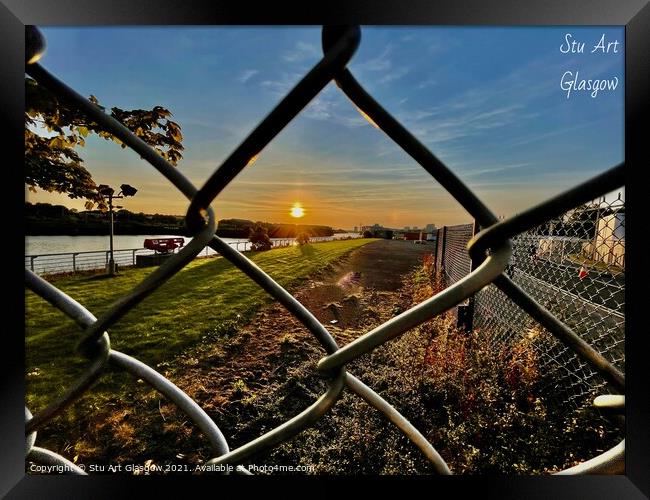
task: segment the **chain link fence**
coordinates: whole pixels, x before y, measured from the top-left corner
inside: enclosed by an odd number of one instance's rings
[[[447,240],[444,244],[443,264],[441,266],[441,270],[444,274],[445,282],[450,285],[459,281],[470,273],[472,263],[467,250],[467,244],[474,234],[474,228],[473,224],[467,224],[463,225],[451,226],[445,230],[444,238]]]
[[[612,202],[601,199],[579,207],[513,238],[513,257],[505,273],[532,297],[568,326],[623,373],[625,369],[624,341],[625,337],[625,269],[624,265],[625,249],[624,225],[625,203],[619,198]],[[538,352],[541,370],[553,375],[555,385],[546,389],[557,400],[570,407],[577,408],[589,403],[594,394],[605,389],[606,381],[586,362],[582,360],[571,350],[543,330],[494,286],[489,286],[478,293],[475,299],[474,324],[498,343],[511,343],[525,335],[532,337],[539,335],[545,340],[530,343]]]
[[[625,369],[624,341],[625,337],[625,203],[620,193],[613,201],[607,201],[604,197],[571,210],[513,238],[513,254],[505,272],[510,279],[570,328],[623,373]],[[591,366],[539,325],[493,284],[476,293],[467,317],[456,313],[460,326],[467,321],[489,339],[495,351],[515,344],[522,339],[541,337],[530,344],[538,353],[539,368],[553,380],[553,385],[542,389],[567,410],[576,409],[588,404],[599,391],[605,390],[608,382]],[[437,269],[443,286],[451,286],[470,273],[472,263],[466,248],[474,233],[473,223],[441,228],[438,237],[448,240],[439,244],[446,249]]]
[[[184,175],[123,125],[59,80],[37,62],[46,42],[36,28],[26,27],[26,74],[119,139],[167,178],[190,201],[185,223],[193,236],[190,242],[98,317],[30,270],[25,269],[26,287],[76,321],[83,331],[76,349],[88,359],[87,367],[79,379],[44,408],[33,414],[26,408],[26,458],[39,463],[60,465],[73,474],[84,472],[56,453],[36,446],[37,430],[79,398],[103,373],[108,364],[141,379],[179,407],[203,432],[211,444],[214,456],[206,465],[238,464],[291,438],[326,415],[344,390],[349,390],[378,410],[414,443],[440,474],[451,474],[448,466],[429,441],[390,404],[346,369],[347,364],[375,348],[465,301],[491,283],[519,307],[537,321],[620,391],[624,391],[624,377],[621,371],[522,288],[505,272],[514,253],[511,239],[622,185],[624,168],[622,164],[560,195],[507,220],[499,221],[465,184],[376,101],[356,80],[347,66],[360,44],[361,30],[355,27],[324,27],[322,33],[323,57],[295,86],[217,169],[199,190]],[[365,117],[390,137],[461,204],[483,229],[464,248],[461,242],[468,235],[467,230],[450,237],[449,256],[468,251],[472,262],[448,266],[451,276],[460,279],[444,290],[342,347],[310,311],[244,255],[215,235],[216,223],[210,204],[247,164],[332,80]],[[227,259],[280,303],[311,332],[321,345],[325,354],[315,368],[328,382],[328,388],[313,404],[288,421],[234,450],[230,450],[226,438],[215,422],[187,395],[156,371],[132,357],[112,349],[108,332],[120,319],[189,263],[207,245]],[[624,442],[612,449],[562,473],[622,472]],[[600,255],[599,242],[594,242],[591,257]],[[443,252],[436,257],[443,258],[447,250],[442,240]],[[235,470],[245,475],[248,471],[240,466]],[[515,267],[515,277],[525,271]]]

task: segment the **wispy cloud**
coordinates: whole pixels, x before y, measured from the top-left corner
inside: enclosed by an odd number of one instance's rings
[[[389,57],[393,50],[393,44],[388,44],[380,54],[359,64],[359,69],[363,71],[368,71],[375,72],[386,71],[392,68],[392,63]]]
[[[335,113],[335,109],[337,106],[337,102],[327,87],[314,99],[313,99],[303,111],[303,115],[310,118],[320,120],[327,120],[333,118]]]
[[[487,174],[492,174],[507,171],[524,168],[534,164],[530,162],[526,162],[524,163],[520,163],[508,165],[492,166],[467,171],[463,172],[463,175],[468,177],[473,176],[479,176]]]
[[[536,142],[545,141],[551,138],[559,136],[566,136],[566,135],[579,130],[593,126],[593,122],[585,122],[580,124],[560,128],[543,133],[530,133],[512,141],[505,146],[510,147],[518,147]]]
[[[297,41],[294,48],[289,51],[284,53],[283,59],[288,62],[299,62],[311,59],[318,59],[322,55],[320,50],[313,44],[301,41]]]
[[[280,79],[270,80],[264,80],[260,82],[260,86],[271,93],[276,97],[282,97],[288,93],[298,82],[303,75],[299,73],[285,73],[287,72],[281,74]]]
[[[408,112],[398,113],[399,116],[415,135],[429,145],[436,145],[461,138],[479,135],[486,131],[512,124],[519,118],[518,112],[523,106],[519,104],[500,106],[487,104],[473,109],[456,108],[450,103],[445,110],[437,108],[430,110],[419,110]]]
[[[410,69],[406,67],[399,67],[393,69],[378,80],[382,84],[386,84],[398,80],[402,78],[409,73]]]
[[[377,79],[380,84],[387,84],[402,78],[410,72],[410,68],[405,66],[396,66],[390,57],[394,50],[394,45],[389,43],[384,48],[379,54],[371,58],[361,62],[357,66],[355,63],[355,68],[362,73],[367,72],[373,73],[373,79]],[[378,80],[376,73],[382,73]]]
[[[244,71],[243,71],[237,79],[240,83],[245,83],[253,77],[259,73],[259,70],[253,69],[248,69]]]
[[[430,146],[436,146],[463,138],[483,136],[499,128],[520,124],[520,130],[526,130],[526,126],[539,118],[539,113],[546,113],[545,109],[537,109],[535,103],[540,99],[558,90],[555,80],[551,81],[547,75],[561,74],[561,69],[568,63],[547,56],[531,60],[527,63],[513,69],[501,77],[487,82],[479,87],[470,89],[450,96],[444,101],[437,105],[411,110],[406,110],[396,113],[418,138]],[[423,88],[436,82],[431,78],[418,83],[418,88]],[[542,75],[537,79],[533,79],[530,75]],[[608,67],[609,63],[603,63],[602,67]],[[522,140],[520,133],[517,140]]]
[[[368,124],[355,109],[355,108],[341,93],[331,82],[301,111],[300,116],[319,121],[327,121],[352,128],[363,126]],[[284,97],[297,83],[303,75],[298,73],[283,73],[278,80],[265,80],[260,82],[260,86],[269,92],[276,98]]]
[[[420,90],[428,87],[436,85],[438,82],[438,80],[433,78],[427,78],[418,84],[417,87]]]

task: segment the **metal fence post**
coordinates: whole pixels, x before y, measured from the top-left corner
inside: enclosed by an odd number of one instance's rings
[[[438,251],[438,246],[439,240],[438,240],[440,232],[440,229],[436,229],[436,238],[434,248],[434,260],[433,258],[434,264],[434,268],[437,274]]]
[[[73,269],[73,273],[77,272],[76,271],[76,259],[77,253],[73,253],[72,255]]]
[[[475,294],[473,294],[468,298],[468,303],[466,307],[465,313],[462,324],[459,316],[459,324],[458,326],[463,328],[466,333],[470,333],[473,329],[474,316],[475,312]],[[477,221],[475,219],[472,234],[473,237],[480,231],[480,227]],[[474,260],[476,259],[471,259],[470,273],[474,271],[475,269],[481,263]]]
[[[440,262],[440,273],[442,273],[442,277],[446,285],[446,280],[444,280],[444,274],[445,258],[447,239],[447,231],[448,227],[447,226],[443,226],[442,231],[442,244]]]

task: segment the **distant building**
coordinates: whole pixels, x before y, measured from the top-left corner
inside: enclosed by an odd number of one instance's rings
[[[437,229],[435,225],[436,224],[427,224],[425,227],[424,231],[427,233],[436,233]]]
[[[418,240],[423,239],[425,235],[418,231],[419,232],[404,232],[403,239],[410,241]]]
[[[625,268],[625,212],[621,210],[619,211],[599,218],[597,228],[595,240],[584,246],[583,253],[587,255],[593,260],[598,260],[608,264],[614,265]]]

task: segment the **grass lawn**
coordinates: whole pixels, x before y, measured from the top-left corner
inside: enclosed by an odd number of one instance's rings
[[[195,346],[202,341],[213,341],[232,332],[235,324],[244,324],[263,305],[272,300],[266,293],[224,258],[196,259],[132,310],[109,331],[112,348],[134,356],[155,368],[163,362],[173,365],[173,357],[186,348]],[[75,323],[32,292],[26,291],[26,373],[27,377],[26,402],[33,414],[62,391],[80,372],[87,361],[76,354],[73,348],[80,337],[81,330]],[[368,238],[320,243],[303,247],[289,247],[247,254],[254,262],[285,287],[298,283],[300,279],[325,268],[332,262],[353,250],[374,240]],[[98,316],[151,272],[151,268],[122,270],[118,276],[111,278],[100,276],[77,276],[53,279],[55,285]],[[114,390],[112,375],[101,378],[99,390]]]

